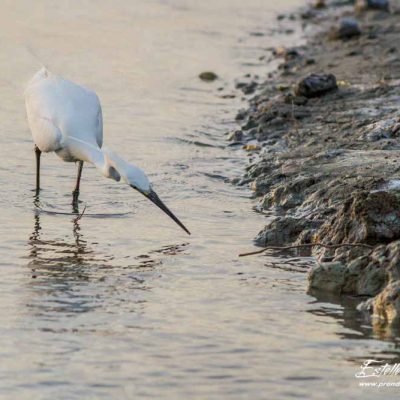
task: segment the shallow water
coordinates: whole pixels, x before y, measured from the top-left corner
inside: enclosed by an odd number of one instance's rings
[[[384,332],[373,331],[354,310],[352,302],[306,295],[306,273],[313,260],[296,258],[296,254],[238,258],[237,253],[251,248],[251,238],[264,224],[263,218],[253,212],[250,191],[230,185],[229,179],[241,175],[247,158],[240,150],[226,146],[224,133],[233,127],[234,111],[245,105],[240,96],[230,100],[221,96],[233,93],[233,80],[247,73],[266,75],[269,67],[260,58],[269,46],[299,42],[297,33],[284,37],[276,34],[276,14],[303,3],[295,0],[272,3],[261,0],[208,0],[198,3],[182,0],[82,1],[79,7],[68,1],[2,1],[0,44],[1,147],[0,250],[0,398],[8,399],[259,398],[357,398],[376,398],[376,389],[360,389],[354,375],[365,358],[395,359],[398,355],[397,342]],[[21,93],[23,84],[41,65],[97,90],[103,105],[106,144],[148,171],[158,193],[192,231],[190,238],[146,200],[125,186],[103,179],[92,167],[84,167],[80,210],[87,207],[80,221],[69,215],[75,167],[61,162],[55,155],[44,155],[39,209],[33,204],[34,156]],[[217,71],[221,79],[208,85],[196,77],[203,70]],[[397,392],[379,389],[386,396]]]

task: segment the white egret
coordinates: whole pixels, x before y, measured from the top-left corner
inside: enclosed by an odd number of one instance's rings
[[[73,193],[73,203],[76,204],[78,200],[81,175],[84,162],[92,163],[105,177],[124,182],[141,193],[161,209],[190,235],[188,230],[160,199],[154,191],[145,173],[139,168],[126,162],[115,153],[102,148],[103,140],[103,131],[102,112],[99,99],[95,92],[53,74],[43,67],[32,77],[25,90],[25,97],[28,121],[35,145],[36,163],[36,193],[40,192],[40,158],[42,152],[54,152],[63,160],[69,162],[78,162],[78,170],[76,184]]]

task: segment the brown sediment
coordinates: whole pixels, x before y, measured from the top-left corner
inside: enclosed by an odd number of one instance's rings
[[[344,294],[372,296],[361,308],[367,310],[383,325],[397,324],[400,319],[400,51],[400,8],[398,2],[390,1],[390,9],[382,2],[327,1],[325,7],[310,7],[295,15],[310,32],[307,45],[297,48],[276,50],[275,57],[282,57],[282,63],[269,79],[259,86],[256,94],[250,101],[250,108],[240,112],[237,118],[241,128],[230,138],[243,144],[256,143],[252,148],[260,157],[248,167],[245,177],[238,184],[249,184],[258,198],[260,211],[279,210],[280,216],[270,220],[268,224],[256,237],[256,243],[264,247],[309,244],[318,263],[309,274],[309,290],[321,290]],[[346,246],[345,244],[364,244],[369,246]],[[348,34],[350,28],[358,34]]]

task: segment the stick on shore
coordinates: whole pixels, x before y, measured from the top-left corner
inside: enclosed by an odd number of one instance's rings
[[[372,250],[373,246],[362,243],[343,243],[334,245],[330,245],[318,242],[317,243],[303,244],[294,245],[286,246],[268,246],[260,250],[244,253],[239,254],[239,257],[243,257],[253,255],[260,254],[265,252],[269,250],[285,250],[301,248],[310,248],[318,246],[330,249],[334,249],[344,247],[363,247],[368,248]]]

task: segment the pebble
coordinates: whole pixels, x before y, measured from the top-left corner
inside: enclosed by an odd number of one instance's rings
[[[307,77],[301,80],[298,84],[295,90],[295,94],[298,96],[303,96],[309,98],[317,97],[326,93],[333,90],[337,89],[337,84],[336,77],[332,74],[312,74]]]
[[[357,0],[355,4],[355,10],[357,11],[372,10],[378,10],[389,11],[390,8],[390,4],[389,0]]]
[[[252,82],[239,82],[235,84],[236,89],[240,89],[246,95],[253,94],[255,91],[258,85],[258,83],[254,81],[250,81]]]
[[[228,140],[230,141],[237,142],[241,142],[243,140],[243,136],[244,136],[242,131],[240,130],[237,130],[230,132],[228,136]]]
[[[211,82],[217,79],[218,77],[219,76],[215,73],[211,71],[206,71],[199,74],[199,78],[204,81]]]
[[[277,47],[272,50],[273,55],[276,57],[281,57],[286,59],[284,60],[292,60],[297,58],[301,56],[300,52],[295,48],[294,47],[290,48],[286,48],[281,46],[282,47]]]
[[[324,0],[316,0],[314,4],[314,8],[319,9],[325,8],[326,6],[326,1]]]
[[[241,110],[239,110],[235,118],[236,121],[241,121],[245,119],[248,113],[248,111],[243,109]]]
[[[252,144],[247,144],[249,145],[244,145],[242,148],[247,151],[256,151],[261,149],[262,148],[258,145]]]
[[[344,18],[339,21],[338,26],[332,27],[328,34],[331,39],[349,39],[355,37],[361,36],[361,30],[358,23],[355,19],[351,18]]]

